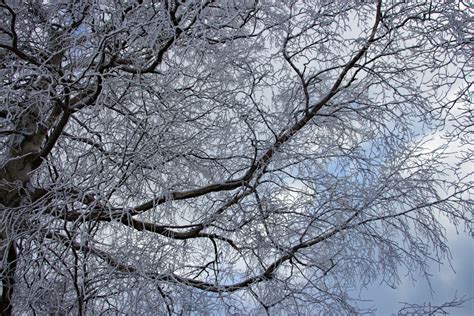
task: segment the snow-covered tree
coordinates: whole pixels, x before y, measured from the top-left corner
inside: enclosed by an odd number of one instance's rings
[[[364,313],[349,294],[351,289],[379,279],[391,286],[397,286],[401,269],[407,269],[411,276],[428,275],[428,263],[449,259],[443,222],[446,217],[462,229],[472,230],[472,178],[464,171],[472,156],[472,103],[469,77],[472,42],[472,9],[461,1],[431,1],[219,0],[53,0],[1,0],[0,67],[2,84],[0,95],[0,209],[1,315],[18,314],[275,314]],[[449,141],[461,144],[455,153],[446,147]],[[436,134],[441,140],[436,147],[426,140]]]

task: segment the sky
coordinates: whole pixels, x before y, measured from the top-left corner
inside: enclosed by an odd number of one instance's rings
[[[397,314],[398,310],[404,305],[398,302],[406,302],[420,304],[426,303],[439,304],[452,300],[456,294],[458,299],[464,296],[472,299],[459,308],[448,309],[451,315],[468,316],[474,315],[474,270],[473,266],[474,260],[474,243],[472,237],[466,232],[462,231],[456,232],[455,228],[451,225],[447,225],[448,239],[448,244],[451,250],[452,258],[452,268],[446,263],[441,266],[434,264],[430,264],[430,271],[433,276],[431,280],[434,292],[432,295],[426,281],[420,276],[416,284],[407,278],[401,277],[403,282],[398,288],[393,289],[385,285],[381,285],[375,282],[366,289],[362,290],[360,294],[362,299],[372,300],[371,302],[367,302],[362,306],[373,306],[377,308],[376,315],[388,315]]]
[[[461,227],[456,228],[446,217],[439,220],[444,224],[446,231],[447,244],[450,249],[452,258],[450,264],[444,261],[442,265],[435,263],[430,264],[431,284],[433,292],[431,292],[428,284],[421,274],[415,284],[408,278],[400,275],[402,282],[396,290],[376,282],[360,292],[360,298],[373,300],[362,306],[372,306],[378,309],[375,315],[397,315],[398,310],[404,305],[398,302],[416,303],[422,305],[430,302],[434,305],[450,301],[455,297],[460,298],[472,298],[461,307],[448,309],[449,315],[464,316],[474,316],[474,237]],[[444,141],[440,136],[444,131],[437,131],[432,137],[427,149],[433,149],[441,145]],[[474,171],[474,160],[463,164],[458,172],[463,175],[468,175]],[[458,142],[451,142],[448,146],[448,151],[457,153],[460,146],[470,146],[469,150],[474,150],[474,144],[463,145]],[[452,114],[455,116],[461,112],[460,105],[452,109]],[[446,163],[451,165],[457,160],[453,157],[448,157]],[[453,126],[448,122],[444,130],[450,130]],[[447,98],[455,98],[454,90]]]

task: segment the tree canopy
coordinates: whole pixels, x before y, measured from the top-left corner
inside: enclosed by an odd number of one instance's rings
[[[472,172],[466,171],[472,157],[472,65],[472,9],[462,1],[431,1],[217,0],[78,0],[74,1],[2,0],[0,20],[0,70],[2,83],[0,97],[0,202],[1,314],[232,314],[342,314],[366,312],[350,295],[350,290],[380,279],[385,284],[396,287],[405,268],[413,278],[428,274],[429,262],[450,260],[443,223],[445,219],[472,233]]]

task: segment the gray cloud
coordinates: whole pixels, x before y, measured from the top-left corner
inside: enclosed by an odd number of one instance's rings
[[[434,293],[430,292],[429,286],[426,281],[420,278],[414,283],[406,277],[402,276],[402,283],[395,289],[390,288],[384,284],[380,284],[376,282],[360,293],[360,298],[373,301],[360,304],[363,306],[372,306],[378,309],[376,315],[390,315],[395,314],[403,306],[398,302],[405,302],[421,304],[430,302],[434,304],[439,304],[451,300],[456,294],[458,298],[465,296],[473,299],[466,303],[462,307],[448,310],[452,315],[467,316],[473,315],[474,311],[474,274],[473,270],[474,262],[474,247],[473,238],[464,232],[457,233],[451,224],[447,229],[448,244],[451,250],[452,258],[451,262],[452,268],[447,262],[442,265],[431,264],[430,271],[433,275],[430,280]]]

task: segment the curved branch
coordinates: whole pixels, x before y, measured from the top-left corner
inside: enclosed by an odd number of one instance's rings
[[[381,1],[378,1],[377,7],[376,18],[370,35],[367,41],[359,51],[351,58],[342,71],[326,96],[318,102],[310,107],[311,109],[304,117],[289,128],[280,133],[271,147],[249,168],[243,177],[234,180],[230,180],[225,182],[212,184],[196,189],[184,191],[176,191],[156,198],[135,207],[131,208],[131,214],[134,215],[147,211],[167,201],[178,200],[182,200],[199,197],[209,193],[223,191],[228,191],[236,189],[249,183],[253,177],[257,174],[259,170],[263,170],[268,164],[280,147],[286,143],[312,119],[315,117],[319,110],[331,100],[338,92],[343,81],[350,69],[354,67],[361,58],[367,51],[369,47],[374,41],[377,30],[382,18],[381,7]]]

